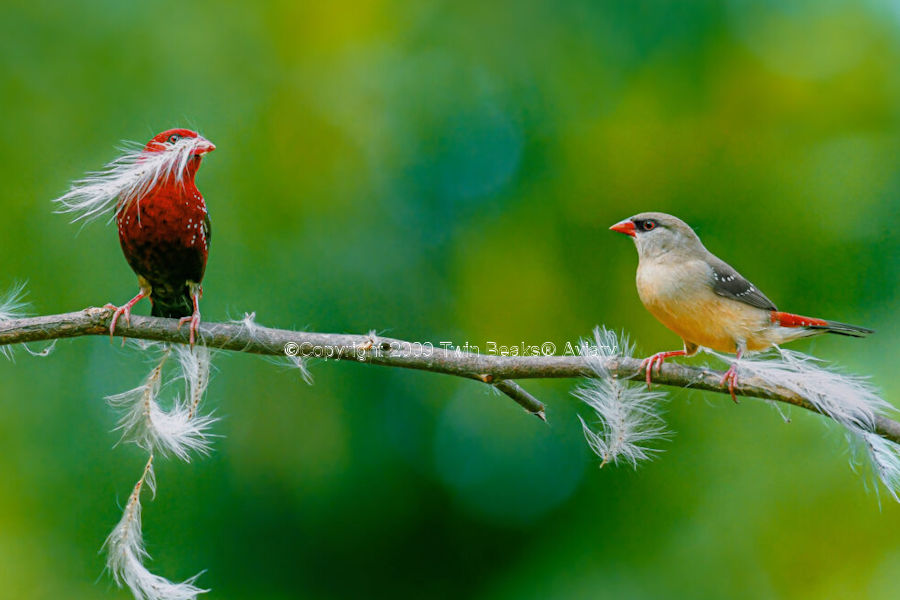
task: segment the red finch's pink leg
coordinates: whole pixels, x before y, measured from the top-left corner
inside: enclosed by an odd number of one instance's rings
[[[194,344],[196,339],[201,318],[199,307],[199,299],[202,295],[202,289],[198,284],[192,291],[193,306],[194,310],[193,315],[179,319],[179,328],[186,323],[190,322],[190,330],[189,341],[191,348]]]

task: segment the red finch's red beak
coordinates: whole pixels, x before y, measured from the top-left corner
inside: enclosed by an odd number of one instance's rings
[[[635,238],[635,226],[633,222],[627,219],[626,219],[610,227],[610,230],[618,232]]]
[[[199,156],[203,155],[216,149],[215,145],[201,136],[198,136],[200,143],[196,149],[192,151],[191,155]]]

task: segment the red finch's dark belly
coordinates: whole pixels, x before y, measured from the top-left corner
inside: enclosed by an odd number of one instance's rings
[[[147,281],[151,288],[151,299],[154,304],[154,314],[173,317],[190,315],[192,307],[188,283],[199,284],[203,277],[207,260],[210,235],[209,218],[202,198],[195,188],[151,193],[132,204],[117,217],[120,242],[127,261],[135,273]]]

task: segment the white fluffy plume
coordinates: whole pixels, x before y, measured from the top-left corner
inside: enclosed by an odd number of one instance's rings
[[[205,346],[197,345],[192,348],[184,345],[176,345],[175,350],[186,386],[185,403],[189,410],[188,419],[192,419],[197,413],[209,383],[210,367],[211,362],[209,349]]]
[[[859,441],[865,449],[873,471],[896,500],[900,501],[900,446],[874,433],[876,417],[887,415],[895,409],[879,395],[877,390],[865,379],[828,368],[821,360],[799,352],[776,348],[776,357],[761,355],[740,358],[736,364],[739,378],[755,377],[765,387],[786,389],[801,397],[845,428],[851,441]],[[725,360],[730,359],[716,353],[712,353]]]
[[[600,422],[596,432],[580,417],[585,437],[590,447],[601,459],[601,467],[610,462],[617,464],[622,461],[636,467],[638,462],[650,459],[661,450],[646,445],[651,442],[669,437],[658,411],[658,404],[665,396],[663,392],[649,391],[643,385],[617,379],[605,368],[605,360],[617,356],[631,356],[633,349],[626,338],[621,340],[614,332],[601,327],[594,330],[594,342],[582,341],[581,345],[582,357],[598,378],[588,380],[573,391],[573,395],[593,409]]]
[[[769,386],[786,389],[807,400],[819,410],[841,424],[848,427],[870,430],[874,427],[875,415],[884,413],[892,408],[865,379],[830,369],[821,360],[799,352],[777,348],[778,358],[774,360],[763,355],[744,357],[737,361],[738,378],[756,377]],[[716,354],[727,361],[726,357]]]
[[[152,465],[154,456],[150,455],[141,477],[135,486],[124,509],[122,518],[105,541],[104,547],[107,552],[107,567],[118,587],[127,586],[137,600],[193,600],[200,594],[209,591],[194,586],[198,574],[180,583],[174,583],[149,571],[142,563],[149,557],[143,542],[140,493],[145,486],[155,495],[155,479]]]
[[[855,432],[855,438],[860,441],[865,449],[873,470],[895,500],[900,502],[898,495],[900,491],[900,446],[883,438],[877,434],[865,431],[859,430]]]
[[[23,281],[15,284],[8,290],[0,295],[0,321],[10,320],[20,318],[25,316],[27,307],[27,303],[23,300],[25,293],[24,289],[25,285]],[[3,345],[5,346],[0,346],[0,355],[4,356],[9,359],[12,359],[12,347]]]
[[[110,213],[110,220],[123,208],[141,197],[160,182],[172,177],[177,181],[181,181],[193,152],[210,144],[204,137],[180,137],[176,142],[162,142],[163,150],[151,152],[144,151],[144,145],[126,142],[120,149],[123,154],[106,165],[102,170],[88,173],[85,177],[74,182],[68,192],[55,200],[58,206],[57,212],[74,214],[73,222],[81,220],[87,222]]]
[[[25,293],[25,285],[23,281],[15,284],[8,290],[0,295],[0,321],[16,319],[25,316],[25,310],[28,304],[23,300]]]
[[[262,333],[263,326],[256,322],[256,315],[253,311],[252,313],[244,313],[243,318],[230,320],[229,322],[240,326],[241,330],[241,334],[245,334],[250,339],[254,341],[265,341],[263,331]],[[308,368],[307,361],[305,357],[299,355],[299,346],[285,345],[285,359],[298,370],[303,381],[309,385],[313,385],[313,378]],[[282,359],[276,359],[271,362],[280,363]]]
[[[152,453],[170,454],[186,461],[190,461],[191,451],[207,455],[210,445],[210,428],[215,421],[214,417],[198,415],[198,409],[209,380],[209,351],[205,347],[196,346],[192,349],[176,348],[187,390],[185,397],[176,396],[168,410],[164,410],[157,401],[163,382],[163,368],[171,350],[165,350],[160,362],[150,373],[141,385],[125,392],[107,397],[108,404],[124,412],[116,429],[122,432],[121,441],[130,441]]]
[[[144,547],[141,525],[141,489],[146,486],[155,495],[156,483],[152,466],[155,454],[170,454],[186,461],[190,460],[191,452],[208,453],[210,439],[209,428],[214,421],[212,417],[199,415],[200,406],[209,382],[210,366],[210,350],[203,346],[188,347],[177,345],[164,347],[161,359],[138,388],[106,398],[111,405],[123,411],[117,430],[122,431],[122,441],[130,441],[147,450],[150,455],[143,473],[129,498],[121,519],[104,544],[107,554],[107,566],[118,586],[128,586],[137,600],[192,600],[207,591],[194,585],[197,575],[179,583],[174,583],[149,571],[143,561],[149,557]],[[180,377],[185,383],[185,397],[175,397],[170,408],[164,411],[157,399],[163,386],[164,370],[167,360],[173,352],[176,356],[180,369]]]

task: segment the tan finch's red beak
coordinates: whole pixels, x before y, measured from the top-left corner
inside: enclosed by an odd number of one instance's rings
[[[633,222],[627,219],[626,219],[610,227],[610,230],[618,232],[635,238],[635,226]]]

